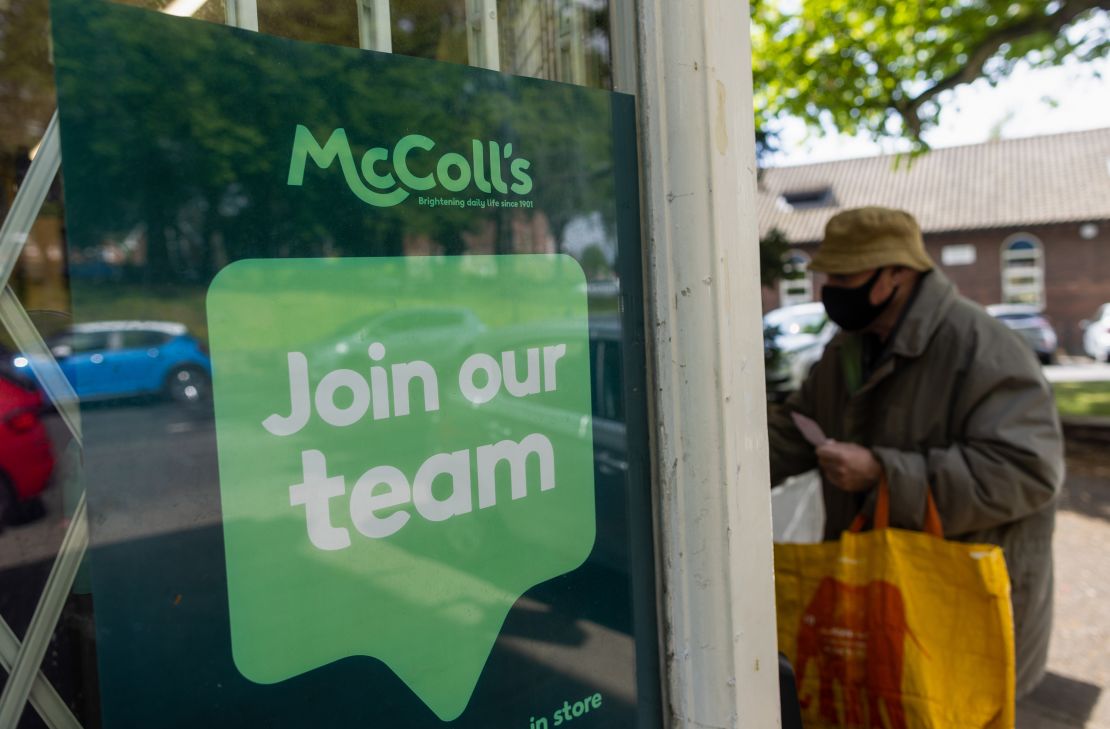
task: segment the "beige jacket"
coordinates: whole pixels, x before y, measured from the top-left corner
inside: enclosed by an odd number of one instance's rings
[[[849,391],[844,364],[858,348],[846,332],[834,338],[802,388],[769,414],[772,482],[817,467],[814,451],[789,420],[791,410],[813,417],[832,439],[869,446],[883,466],[891,487],[891,524],[896,527],[920,530],[925,509],[925,488],[931,487],[948,539],[999,544],[1004,550],[1012,584],[1017,654],[1017,696],[1032,689],[1043,675],[1052,620],[1052,541],[1056,496],[1063,480],[1064,464],[1061,430],[1051,391],[1032,352],[1017,336],[975,304],[958,295],[951,283],[937,270],[925,276],[891,344],[891,354],[853,396]],[[873,499],[869,494],[847,494],[826,483],[823,489],[827,514],[826,539],[835,539]]]

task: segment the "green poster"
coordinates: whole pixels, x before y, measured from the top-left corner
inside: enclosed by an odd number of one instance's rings
[[[585,281],[579,264],[568,256],[525,255],[500,257],[295,259],[241,260],[220,271],[207,296],[233,653],[238,669],[253,682],[276,683],[351,655],[378,656],[442,719],[455,719],[465,707],[510,607],[528,588],[579,567],[593,548],[595,527],[589,353]],[[545,306],[513,308],[536,296]],[[367,296],[365,292],[392,290],[390,298]]]
[[[92,0],[58,0],[53,6],[74,323],[109,337],[98,363],[72,375],[82,403],[99,697],[104,727],[309,726],[611,727],[659,725],[650,538],[633,103],[627,96],[455,65],[282,39]],[[192,364],[161,369],[140,398],[122,398],[109,387],[140,378],[168,356],[167,340],[195,342]]]

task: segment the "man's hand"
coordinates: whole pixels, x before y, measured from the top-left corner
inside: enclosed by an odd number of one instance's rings
[[[847,492],[857,492],[869,490],[878,484],[883,472],[882,467],[869,449],[850,443],[844,443],[830,440],[815,449],[821,471],[827,480],[835,486]]]

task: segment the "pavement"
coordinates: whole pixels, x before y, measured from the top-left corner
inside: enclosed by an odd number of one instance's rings
[[[1050,382],[1103,382],[1110,381],[1110,363],[1099,363],[1075,359],[1055,365],[1050,365],[1043,368],[1046,379]]]
[[[1061,499],[1054,541],[1055,578],[1055,612],[1047,675],[1039,687],[1018,705],[1017,729],[1110,729],[1110,558],[1110,455],[1104,443],[1071,440],[1068,444],[1068,475]]]

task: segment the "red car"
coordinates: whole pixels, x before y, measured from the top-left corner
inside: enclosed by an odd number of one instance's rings
[[[54,467],[54,459],[50,440],[40,417],[44,400],[41,393],[29,385],[22,384],[16,379],[0,374],[0,529],[26,510],[27,505],[33,501],[46,487]]]

